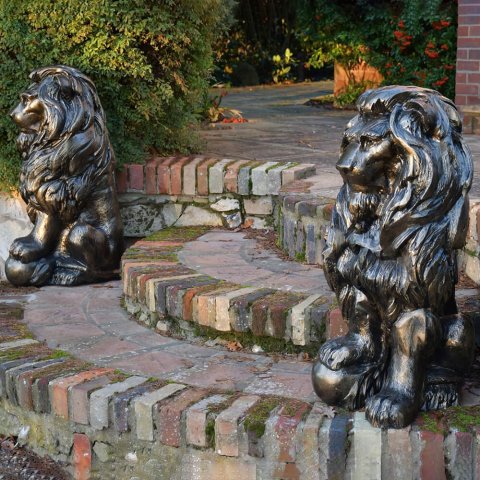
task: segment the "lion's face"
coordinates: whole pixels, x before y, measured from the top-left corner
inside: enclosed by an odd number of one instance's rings
[[[34,89],[29,89],[20,95],[20,103],[10,112],[10,116],[22,133],[32,134],[37,133],[40,129],[45,119],[45,107],[42,101],[38,97],[38,92]]]
[[[352,191],[373,194],[382,194],[388,186],[388,177],[395,166],[395,151],[391,136],[387,134],[388,130],[388,119],[384,117],[378,118],[357,118],[349,124],[343,136],[341,156],[336,165],[344,180],[351,187]]]

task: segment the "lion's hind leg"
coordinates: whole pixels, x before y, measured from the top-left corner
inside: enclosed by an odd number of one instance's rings
[[[428,310],[421,309],[403,313],[391,328],[391,357],[388,367],[386,379],[380,392],[366,400],[366,415],[369,421],[375,426],[398,428],[402,428],[413,421],[423,401],[425,376],[429,361],[441,340],[441,331],[438,319]]]

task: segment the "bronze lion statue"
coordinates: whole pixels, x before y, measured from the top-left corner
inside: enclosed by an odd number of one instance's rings
[[[123,230],[116,193],[114,175],[114,156],[105,123],[105,116],[94,85],[90,79],[74,68],[63,66],[52,66],[33,71],[30,76],[33,82],[27,90],[20,95],[20,104],[9,114],[21,131],[16,141],[23,158],[20,181],[20,192],[27,205],[27,212],[34,226],[30,234],[13,241],[5,267],[7,277],[14,285],[72,285],[109,279],[116,275],[123,248]]]
[[[435,91],[416,87],[388,86],[363,93],[357,102],[358,114],[348,124],[343,137],[340,159],[336,165],[344,180],[336,201],[324,253],[325,274],[338,299],[342,313],[349,326],[348,335],[328,340],[320,349],[312,374],[315,391],[327,403],[355,409],[365,406],[367,419],[375,426],[401,428],[411,423],[420,409],[443,408],[456,403],[463,374],[473,362],[474,336],[472,324],[458,313],[454,289],[458,277],[455,250],[464,247],[468,220],[468,193],[472,180],[472,162],[469,150],[461,137],[461,120],[453,103]]]

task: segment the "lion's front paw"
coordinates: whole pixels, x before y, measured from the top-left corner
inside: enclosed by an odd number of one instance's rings
[[[33,261],[37,260],[45,256],[45,247],[41,243],[29,236],[16,239],[12,244],[9,251],[11,257],[24,263],[29,263]]]
[[[373,426],[391,428],[403,428],[412,423],[416,416],[419,407],[417,399],[415,395],[397,391],[392,388],[384,388],[376,395],[366,400],[365,411],[367,419]]]
[[[357,335],[348,335],[346,336],[332,339],[323,344],[319,351],[319,361],[332,370],[337,370],[353,364],[366,357],[368,350],[366,343],[362,338]]]

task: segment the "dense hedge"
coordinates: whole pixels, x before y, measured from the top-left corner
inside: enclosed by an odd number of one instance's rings
[[[147,150],[157,150],[163,153],[174,151],[188,151],[195,147],[196,138],[187,127],[193,121],[206,91],[212,64],[212,44],[225,27],[230,0],[10,0],[0,2],[0,154],[0,190],[16,185],[20,160],[15,148],[16,129],[6,114],[16,104],[19,93],[29,84],[28,75],[30,71],[41,66],[59,63],[74,66],[89,75],[96,84],[107,116],[108,124],[118,163],[133,162],[143,158]]]
[[[311,62],[319,64],[334,60],[345,65],[350,66],[363,59],[380,70],[385,79],[384,84],[394,84],[417,85],[436,89],[453,99],[455,86],[456,40],[457,3],[450,0],[339,0],[335,2],[328,0],[302,0],[302,7],[300,12],[298,34],[303,40],[304,48],[312,51]]]

